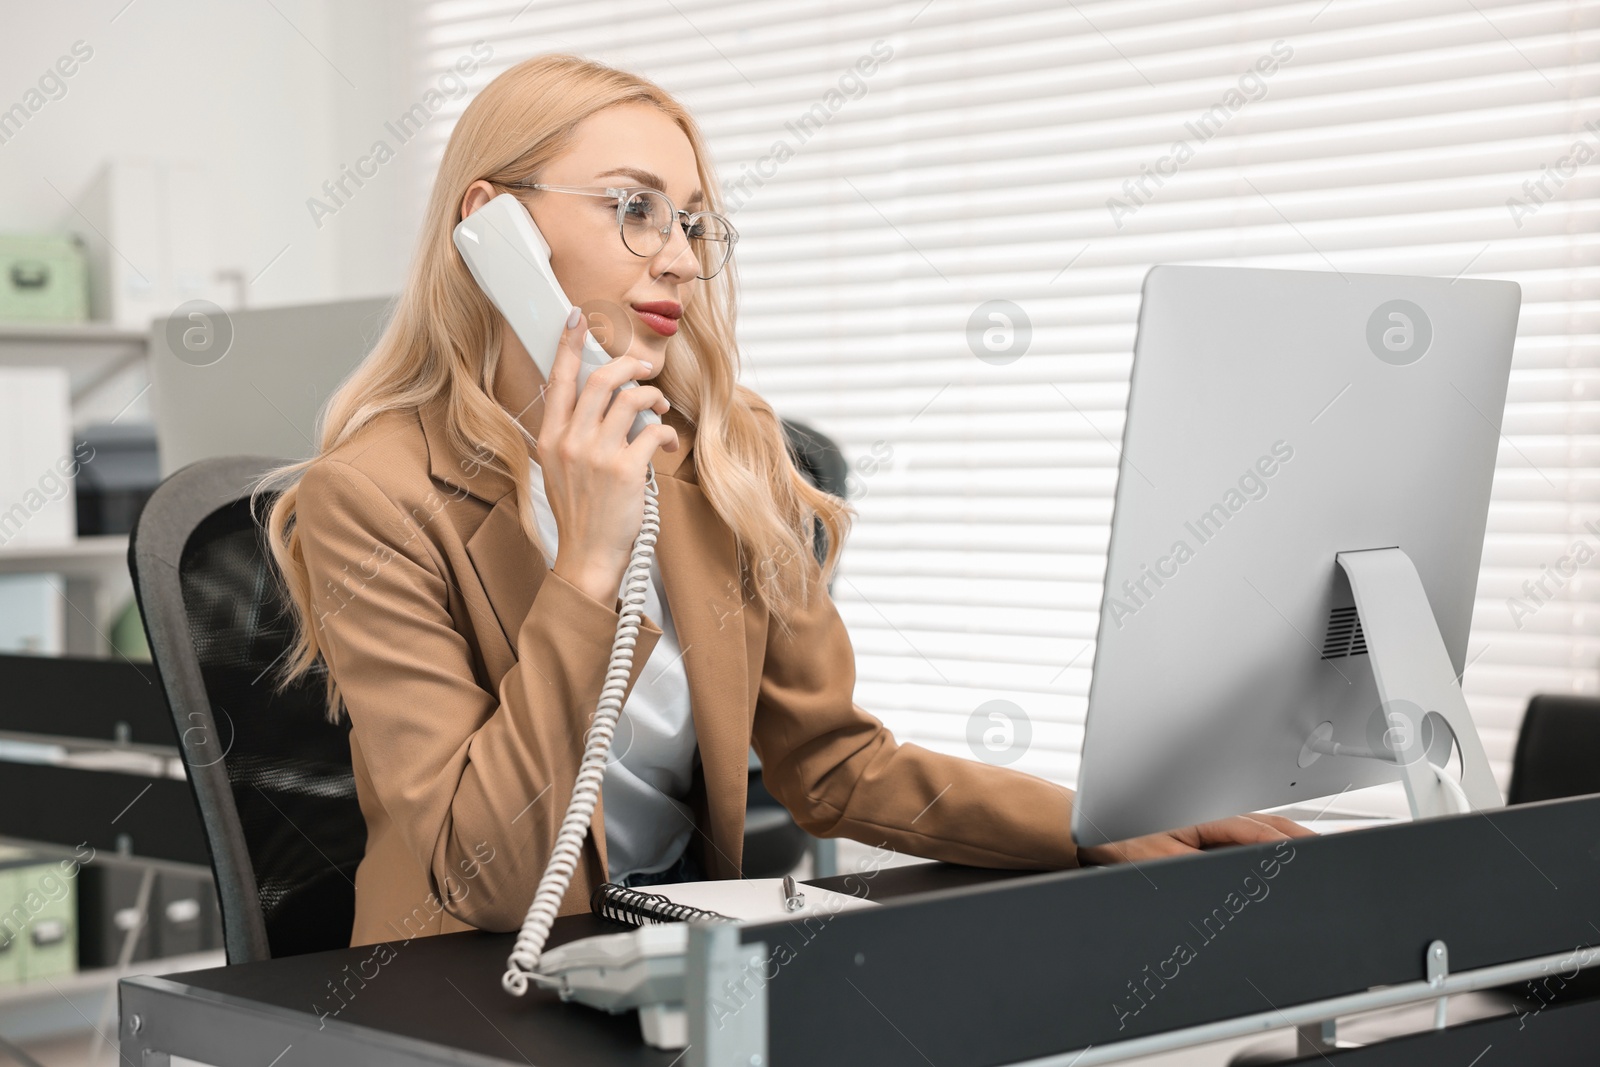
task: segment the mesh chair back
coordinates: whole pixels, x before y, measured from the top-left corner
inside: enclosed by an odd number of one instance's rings
[[[770,793],[761,779],[759,759],[752,748],[749,754],[750,769],[742,865],[744,877],[779,877],[792,871],[805,853],[812,840]],[[845,497],[848,468],[839,448],[830,438],[806,424],[790,419],[782,419],[788,445],[797,468],[814,486],[834,496]],[[826,557],[828,547],[825,526],[816,519],[815,554],[820,564]]]
[[[1600,792],[1600,701],[1593,697],[1548,694],[1531,697],[1518,737],[1507,801],[1516,804],[1584,795]]]
[[[366,830],[353,785],[347,723],[329,724],[323,714],[324,667],[320,666],[283,693],[275,690],[272,672],[288,650],[292,630],[256,516],[250,512],[249,490],[276,461],[261,457],[226,457],[194,463],[165,481],[142,511],[130,543],[130,566],[155,665],[170,706],[210,849],[222,912],[228,960],[237,963],[347,946],[354,919],[354,872],[364,853]],[[838,497],[846,494],[847,465],[835,442],[805,424],[785,418],[784,429],[798,468],[814,485]],[[826,554],[825,534],[818,522],[818,559]]]
[[[782,420],[790,450],[797,468],[815,487],[834,496],[845,498],[847,494],[848,466],[838,446],[832,439],[804,423],[786,418]],[[825,529],[820,520],[814,520],[817,536],[814,543],[819,564],[825,559],[828,547]]]
[[[273,673],[289,648],[292,628],[260,526],[250,510],[249,490],[276,461],[255,457],[225,457],[192,464],[165,481],[146,504],[130,541],[130,566],[152,653],[180,738],[182,755],[202,818],[219,892],[228,962],[238,963],[348,946],[354,915],[354,872],[364,853],[366,832],[353,781],[347,723],[331,724],[325,718],[321,667],[283,692],[276,691]]]

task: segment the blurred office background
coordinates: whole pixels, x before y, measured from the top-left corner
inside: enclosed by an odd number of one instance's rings
[[[379,2],[375,0],[107,0],[15,7],[0,42],[0,650],[12,656],[94,657],[133,668],[148,657],[128,582],[125,538],[142,499],[176,462],[220,449],[216,423],[308,448],[319,398],[360,356],[402,278],[434,167],[453,123],[473,93],[505,67],[541,51],[575,51],[650,75],[697,113],[738,228],[745,382],[841,447],[859,520],[833,591],[857,649],[858,699],[906,741],[1075,783],[1141,279],[1151,264],[1176,262],[1514,279],[1524,300],[1463,688],[1504,788],[1523,709],[1533,693],[1595,694],[1600,640],[1600,484],[1600,4],[1570,0],[1310,0],[1300,3],[1205,0],[914,0],[890,3],[696,0]],[[138,843],[111,836],[61,912],[62,935],[10,970],[0,951],[0,1036],[43,1041],[77,1029],[84,1057],[107,1057],[114,967],[161,956],[220,960],[203,871],[139,862]],[[239,336],[226,409],[158,405],[151,367],[188,328]],[[0,728],[0,770],[46,765],[169,778],[183,774],[159,749]],[[16,841],[0,889],[35,885],[62,856],[29,837],[25,812],[4,828]],[[260,341],[267,323],[323,342],[279,355]],[[1348,810],[1398,810],[1393,790],[1341,801]],[[151,941],[118,939],[145,914]],[[41,813],[76,796],[32,796]],[[347,332],[313,328],[331,313]]]

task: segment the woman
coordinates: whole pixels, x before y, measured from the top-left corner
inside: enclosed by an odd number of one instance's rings
[[[658,477],[661,534],[613,757],[562,915],[587,910],[592,888],[605,879],[633,884],[739,876],[749,747],[761,756],[765,784],[805,830],[970,865],[1046,869],[1158,856],[1220,843],[1270,841],[1309,832],[1277,816],[1251,815],[1098,848],[1077,848],[1069,835],[1072,792],[1033,776],[900,743],[853,700],[853,647],[826,589],[853,511],[797,474],[771,406],[737,382],[733,269],[718,218],[684,219],[719,205],[719,190],[695,122],[668,94],[644,79],[569,55],[541,55],[502,73],[467,107],[445,149],[414,262],[386,333],[327,406],[319,456],[276,472],[269,537],[298,621],[298,642],[282,674],[286,682],[325,662],[330,715],[349,714],[355,779],[370,837],[358,872],[353,945],[470,928],[505,931],[520,927],[561,823],[609,660],[624,570],[643,517],[647,470]],[[591,315],[570,319],[548,382],[473,280],[452,244],[453,226],[503,192],[519,196],[548,242],[563,291]],[[579,343],[589,325],[614,360],[576,389]],[[663,418],[629,444],[626,430],[645,407]],[[828,555],[819,567],[809,535],[818,520],[827,531]]]

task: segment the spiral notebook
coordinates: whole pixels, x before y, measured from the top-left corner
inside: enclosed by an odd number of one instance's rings
[[[591,910],[603,917],[632,926],[696,920],[729,921],[766,921],[831,915],[844,910],[874,906],[878,902],[801,883],[796,886],[806,902],[800,910],[788,911],[784,903],[781,878],[725,879],[663,884],[645,889],[624,887],[615,883],[603,883],[593,892]]]

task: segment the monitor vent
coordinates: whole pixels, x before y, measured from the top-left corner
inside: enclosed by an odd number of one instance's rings
[[[1367,650],[1365,639],[1356,606],[1334,608],[1330,614],[1321,659],[1331,659],[1366,654]]]

